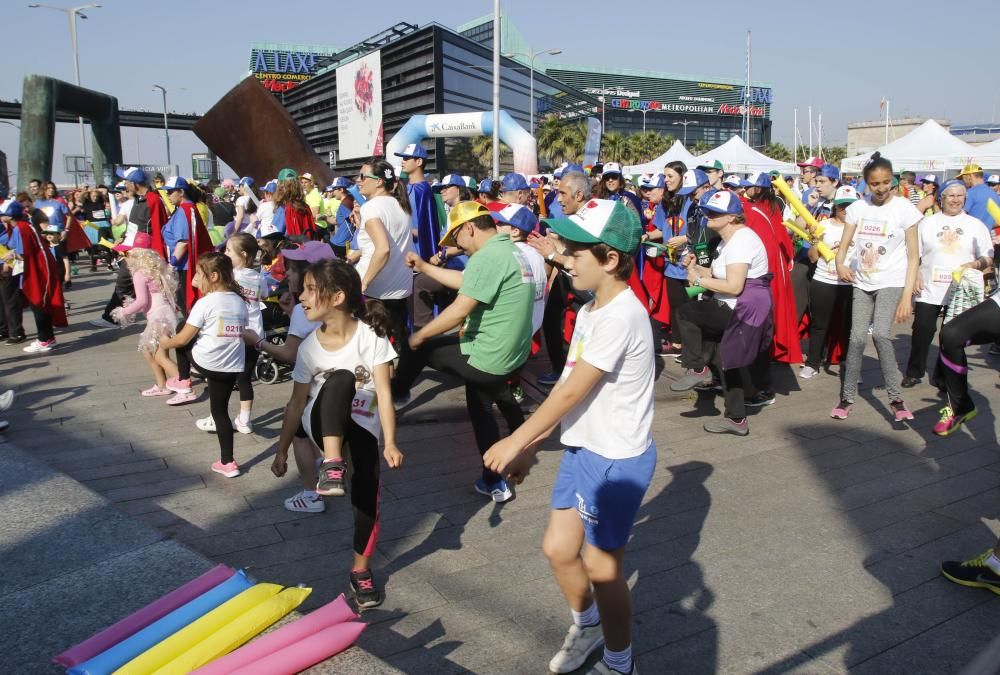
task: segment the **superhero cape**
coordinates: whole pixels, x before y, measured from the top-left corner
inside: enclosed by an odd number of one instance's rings
[[[434,193],[435,206],[437,218],[439,223],[447,223],[448,221],[447,212],[442,198],[440,193]]]
[[[430,185],[425,182],[407,184],[407,188],[411,209],[411,228],[417,230],[416,250],[422,259],[428,260],[437,253],[438,246],[441,236],[441,225],[438,219],[437,210]]]
[[[212,251],[214,248],[208,231],[195,204],[189,201],[184,201],[180,204],[188,221],[188,250],[187,257],[188,263],[184,281],[186,290],[185,296],[186,302],[185,312],[190,312],[192,306],[202,294],[191,285],[196,269],[197,260],[202,254]]]
[[[152,242],[152,249],[158,252],[165,260],[170,258],[165,245],[162,235],[162,230],[167,221],[167,215],[163,200],[157,190],[148,190],[144,197],[147,203],[150,215],[150,231]]]
[[[74,216],[69,215],[67,219],[67,224],[65,236],[66,253],[73,253],[91,248],[94,244],[92,243],[79,222]]]
[[[751,202],[741,197],[747,225],[761,238],[767,253],[769,271],[775,276],[770,285],[773,302],[774,338],[771,355],[774,360],[785,363],[800,363],[803,359],[799,337],[797,312],[791,283],[790,268],[794,254],[794,246],[788,233],[782,224],[781,213],[766,202]]]
[[[286,237],[299,236],[305,236],[315,240],[316,230],[315,222],[312,216],[311,209],[304,212],[297,211],[291,204],[285,204],[285,233]]]
[[[19,231],[23,249],[24,271],[22,275],[22,294],[29,303],[45,312],[56,327],[64,327],[68,325],[61,281],[61,272],[47,245],[43,243],[36,229],[27,221],[15,220],[14,225]]]

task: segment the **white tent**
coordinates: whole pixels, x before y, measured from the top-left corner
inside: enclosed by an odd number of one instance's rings
[[[905,170],[918,171],[943,172],[956,164],[963,165],[967,159],[975,154],[975,149],[950,133],[933,119],[929,119],[907,135],[877,149],[881,154],[892,161],[894,170],[899,171]],[[841,163],[841,170],[846,173],[860,173],[870,154],[843,159]]]
[[[694,167],[695,158],[684,146],[680,141],[675,141],[673,145],[662,155],[643,164],[623,166],[622,170],[624,175],[632,175],[653,174],[662,172],[664,167],[668,162],[677,161],[683,162],[689,169]]]
[[[785,174],[794,174],[798,171],[793,163],[775,160],[755,150],[748,145],[738,136],[733,135],[727,142],[704,154],[697,157],[694,165],[704,164],[717,160],[723,164],[726,173],[748,174],[775,170]]]
[[[1000,170],[1000,137],[998,139],[980,146],[973,146],[973,150],[971,156],[967,156],[957,155],[952,158],[952,168],[961,168],[967,163],[971,162],[979,165],[986,170]]]

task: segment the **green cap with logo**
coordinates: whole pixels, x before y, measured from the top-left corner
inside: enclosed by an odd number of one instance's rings
[[[716,171],[724,171],[724,166],[720,160],[715,160],[705,163],[699,164],[696,168],[703,171],[707,171],[711,170]]]
[[[603,243],[621,252],[632,254],[638,249],[642,232],[641,224],[637,213],[626,206],[622,200],[590,199],[573,215],[563,218],[543,219],[544,223],[561,237],[568,241],[590,244]]]
[[[284,168],[279,171],[278,177],[278,181],[293,180],[298,178],[298,174],[294,169],[288,168]]]

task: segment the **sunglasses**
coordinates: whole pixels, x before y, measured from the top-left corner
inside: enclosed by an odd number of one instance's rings
[[[359,180],[363,180],[367,178],[373,179],[376,180],[382,179],[378,176],[371,174],[370,173],[366,174],[363,173],[358,176]]]

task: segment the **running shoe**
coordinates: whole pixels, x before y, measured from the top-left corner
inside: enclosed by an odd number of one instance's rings
[[[215,461],[211,466],[211,470],[227,478],[233,478],[240,475],[240,469],[235,461],[225,464],[220,461]]]
[[[776,402],[776,397],[774,393],[769,391],[760,391],[751,397],[744,400],[744,406],[752,408],[759,408],[772,405]]]
[[[195,424],[197,428],[203,431],[210,432],[216,432],[216,425],[214,419],[210,416],[207,417],[198,419]]]
[[[549,387],[554,386],[560,380],[560,373],[553,372],[549,372],[539,376],[536,380],[536,385]]]
[[[921,378],[918,378],[909,376],[905,376],[901,382],[901,386],[905,388],[911,388],[921,383]]]
[[[572,624],[559,651],[550,659],[549,670],[553,673],[569,673],[576,670],[582,666],[593,652],[605,644],[601,624],[583,627]]]
[[[118,325],[102,317],[99,317],[88,322],[90,325],[97,328],[117,328]]]
[[[13,389],[11,389],[6,391],[2,394],[0,394],[0,411],[5,411],[9,409],[13,404],[15,397],[15,393]]]
[[[682,352],[681,348],[677,347],[672,344],[668,342],[663,344],[660,350],[660,354],[666,356],[679,356]]]
[[[703,426],[704,430],[710,433],[723,434],[732,434],[740,436],[745,436],[749,434],[748,420],[744,418],[739,422],[727,417],[723,417],[705,423]]]
[[[934,425],[932,430],[935,434],[943,437],[954,433],[964,423],[976,417],[978,411],[974,408],[970,411],[961,415],[956,415],[950,406],[944,406],[940,411],[940,419],[938,423]]]
[[[724,392],[720,380],[713,378],[711,381],[698,384],[693,388],[695,391],[704,392],[710,392],[721,395]]]
[[[190,378],[182,380],[177,377],[171,377],[166,382],[166,388],[176,393],[191,393],[191,382]]]
[[[963,562],[959,561],[945,561],[941,563],[941,572],[943,576],[953,582],[967,587],[984,588],[1000,595],[1000,577],[990,568],[986,565],[986,561],[994,551],[988,550],[977,557]]]
[[[830,418],[842,420],[847,419],[848,416],[853,407],[853,402],[842,399],[833,409],[830,414]]]
[[[806,365],[800,369],[799,374],[800,379],[811,379],[815,377],[820,374],[818,370],[810,366]]]
[[[357,606],[361,609],[367,609],[376,607],[382,604],[383,597],[376,584],[370,569],[355,571],[350,572],[350,583]]]
[[[481,477],[474,482],[474,490],[480,494],[492,498],[495,503],[504,503],[514,498],[514,494],[505,480],[501,479],[493,484],[487,484]]]
[[[595,664],[594,667],[589,670],[586,675],[637,675],[638,673],[637,668],[633,660],[632,669],[625,673],[612,668],[602,659]]]
[[[678,392],[687,391],[704,382],[710,378],[710,371],[706,366],[699,370],[687,369],[682,377],[670,384],[671,391]]]
[[[12,346],[20,344],[26,341],[27,339],[26,335],[22,335],[14,336],[10,337],[5,340],[4,344],[8,346]]]
[[[26,347],[22,348],[25,353],[43,353],[51,351],[56,345],[56,339],[50,339],[52,340],[45,341],[35,340]]]
[[[314,513],[321,513],[325,511],[325,502],[321,496],[317,495],[307,495],[305,490],[300,492],[291,497],[284,500],[284,507],[288,510],[293,512]]]
[[[155,397],[167,395],[171,395],[173,393],[168,389],[162,389],[157,385],[154,384],[153,386],[141,392],[141,396],[146,397]]]
[[[252,434],[253,432],[252,423],[249,419],[246,423],[241,422],[240,417],[238,416],[233,419],[233,425],[234,429],[240,433],[245,434]]]
[[[166,405],[175,406],[186,404],[197,400],[198,396],[192,392],[187,393],[178,393],[166,400]]]
[[[345,467],[343,460],[325,460],[320,466],[318,472],[319,476],[316,491],[319,495],[326,496],[343,496],[345,493],[344,483]]]
[[[890,402],[890,407],[894,414],[894,421],[899,422],[910,421],[914,419],[913,413],[906,407],[906,405],[902,399],[898,399]]]

